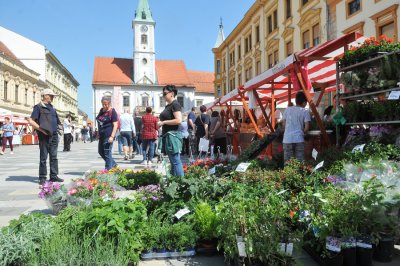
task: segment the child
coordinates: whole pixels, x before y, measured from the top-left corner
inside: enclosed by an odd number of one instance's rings
[[[303,162],[305,157],[304,150],[304,135],[308,132],[311,119],[309,112],[304,108],[307,104],[307,100],[304,92],[298,92],[296,95],[296,106],[292,106],[287,108],[284,113],[282,121],[283,126],[284,130],[283,147],[284,153],[284,158],[285,164],[293,157]]]

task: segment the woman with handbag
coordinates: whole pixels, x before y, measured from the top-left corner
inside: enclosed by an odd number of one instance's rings
[[[182,121],[182,117],[181,106],[175,98],[177,95],[177,88],[173,85],[166,85],[163,89],[163,96],[167,104],[164,109],[159,116],[160,121],[157,125],[162,126],[162,135],[160,139],[160,146],[162,153],[167,154],[169,158],[171,165],[171,176],[184,176],[183,166],[181,161],[180,154],[182,147],[182,135],[179,130],[179,126]]]
[[[226,154],[226,150],[227,142],[225,131],[220,117],[218,111],[213,111],[211,116],[210,129],[210,145],[214,145],[214,154],[216,154],[219,149],[220,153]]]
[[[207,143],[207,141],[201,141],[202,137],[203,138],[208,141],[209,135],[210,116],[206,113],[207,109],[203,104],[200,108],[201,114],[197,117],[195,122],[196,130],[197,144],[199,152],[200,155],[200,150],[203,152],[207,152],[208,150],[208,145],[203,145],[199,146],[200,142],[205,143]],[[207,146],[207,147],[203,147],[203,146]]]

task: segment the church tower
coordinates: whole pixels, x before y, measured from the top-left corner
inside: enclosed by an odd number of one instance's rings
[[[134,66],[133,72],[135,84],[156,84],[155,57],[155,41],[154,37],[155,27],[155,21],[153,20],[151,11],[149,5],[148,0],[139,0],[137,9],[135,13],[135,17],[132,23],[132,27],[134,32],[134,50],[133,54]]]

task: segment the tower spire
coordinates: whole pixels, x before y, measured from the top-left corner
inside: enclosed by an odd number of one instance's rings
[[[225,39],[223,28],[223,21],[221,16],[220,21],[220,22],[218,34],[216,42],[214,46],[214,48],[218,48],[223,42]]]
[[[151,11],[149,5],[148,0],[139,0],[137,9],[135,12],[135,21],[141,21],[150,22],[154,22]]]

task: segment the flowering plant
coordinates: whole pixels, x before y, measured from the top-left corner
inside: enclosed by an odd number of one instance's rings
[[[54,183],[50,181],[46,181],[44,185],[42,186],[41,190],[38,195],[40,199],[46,199],[51,197],[55,195],[58,195],[61,189],[61,185],[58,183]]]
[[[90,199],[99,197],[103,198],[107,196],[112,198],[114,191],[107,182],[99,182],[99,180],[95,178],[92,178],[86,181],[82,179],[75,180],[73,185],[67,192],[68,196],[77,198]]]
[[[66,207],[66,201],[65,197],[66,197],[64,189],[64,186],[59,184],[60,183],[54,183],[50,181],[48,181],[42,186],[41,190],[38,195],[40,199],[45,199],[47,204],[50,209],[52,209],[54,214],[58,214],[59,211]]]
[[[163,195],[161,189],[159,185],[146,185],[148,186],[143,186],[138,188],[136,192],[137,194],[137,198],[143,202],[149,210],[153,210],[155,206],[162,201],[163,197]]]

